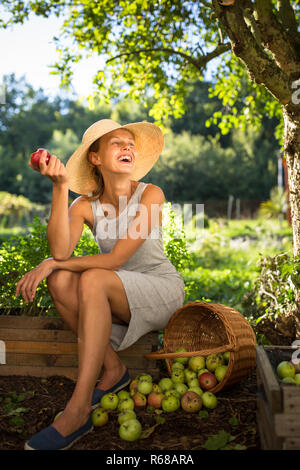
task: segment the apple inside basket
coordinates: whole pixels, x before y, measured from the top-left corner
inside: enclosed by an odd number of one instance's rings
[[[249,323],[241,313],[226,305],[203,302],[189,302],[174,313],[164,331],[163,349],[148,354],[144,357],[151,359],[165,359],[169,374],[172,375],[172,366],[175,358],[187,358],[182,362],[186,362],[193,356],[203,356],[207,359],[212,354],[220,355],[226,352],[230,353],[225,375],[210,391],[214,394],[224,388],[228,388],[238,382],[243,378],[251,373],[256,364],[256,338],[253,330]],[[178,352],[178,348],[182,348],[186,351]]]

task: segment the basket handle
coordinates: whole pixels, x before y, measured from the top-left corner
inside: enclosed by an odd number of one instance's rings
[[[146,355],[143,356],[148,359],[173,359],[183,357],[201,356],[199,355],[205,356],[210,354],[214,354],[229,351],[235,351],[236,348],[231,344],[226,344],[228,345],[221,346],[214,348],[204,350],[188,352],[172,352],[166,353],[163,348],[157,351],[146,354]]]

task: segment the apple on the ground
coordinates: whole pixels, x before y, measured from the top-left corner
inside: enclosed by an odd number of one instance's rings
[[[198,411],[201,409],[202,405],[202,400],[200,395],[195,392],[191,391],[187,391],[181,398],[181,407],[187,412],[193,413]]]
[[[218,402],[216,396],[211,392],[208,391],[204,392],[201,398],[202,398],[202,402],[205,407],[211,409],[217,408],[216,407]]]
[[[120,401],[121,400],[125,398],[130,398],[130,394],[129,392],[125,390],[122,390],[118,392],[117,395]]]
[[[172,380],[169,378],[162,378],[159,382],[158,384],[161,389],[161,390],[164,394],[167,390],[169,390],[173,389],[174,385]]]
[[[103,426],[104,425],[108,422],[108,411],[100,407],[98,408],[96,408],[92,413],[92,422],[94,426],[99,427]]]
[[[173,412],[177,410],[180,406],[180,400],[173,394],[172,394],[167,397],[164,397],[162,401],[162,407],[163,411],[168,412]]]
[[[184,383],[185,379],[185,375],[183,370],[178,369],[174,369],[171,376],[171,380],[174,382],[172,383]]]
[[[187,368],[187,369],[184,370],[185,381],[188,382],[193,379],[197,377],[197,375],[195,371],[191,371],[193,370]]]
[[[160,392],[158,392],[152,391],[148,396],[147,402],[148,400],[148,405],[152,406],[157,409],[161,408],[161,404],[164,397],[164,394]]]
[[[174,389],[182,396],[183,394],[187,392],[188,388],[186,384],[182,383],[175,383],[174,385]]]
[[[138,383],[138,387],[137,388],[138,392],[143,393],[141,394],[148,395],[152,390],[152,381],[146,380],[144,380],[140,379]]]
[[[121,412],[120,412],[118,416],[118,422],[120,425],[127,420],[136,418],[136,414],[134,410],[126,410]]]
[[[132,394],[132,398],[134,402],[135,406],[140,407],[146,406],[147,402],[147,399],[145,395],[139,392],[136,392],[133,396]]]
[[[127,397],[125,398],[120,400],[118,405],[117,410],[120,412],[127,410],[134,410],[134,406],[135,406],[133,399],[129,397]]]
[[[196,386],[188,388],[188,391],[192,391],[196,393],[200,396],[204,395],[203,394],[203,393],[202,389],[198,386]]]
[[[120,425],[119,430],[119,435],[121,439],[125,440],[130,442],[135,441],[140,438],[142,430],[142,427],[140,422],[135,418],[136,419],[131,419],[127,420]]]
[[[100,403],[101,407],[105,409],[106,410],[113,410],[117,409],[118,404],[119,400],[117,394],[111,392],[102,396]]]

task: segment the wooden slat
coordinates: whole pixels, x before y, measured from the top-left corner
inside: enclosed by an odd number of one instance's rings
[[[72,342],[77,343],[77,339],[73,332],[69,330],[58,330],[36,329],[30,329],[26,328],[22,329],[10,328],[0,328],[0,339],[4,341],[10,341],[8,340],[19,341],[33,341],[62,342]]]
[[[78,363],[78,359],[77,354],[62,354],[58,355],[54,354],[48,354],[12,353],[8,353],[6,356],[6,364],[12,366],[12,365],[35,366],[44,366],[67,367],[77,367]],[[1,372],[1,365],[0,370]]]
[[[64,329],[69,330],[69,328],[63,320],[59,317],[40,317],[18,316],[10,316],[0,315],[0,328],[33,329],[57,329],[62,330]]]
[[[274,415],[275,430],[278,436],[286,437],[290,436],[293,437],[300,437],[300,413],[292,413],[294,414],[286,413],[282,413]]]
[[[274,422],[270,408],[267,403],[262,396],[257,396],[257,422],[259,429],[259,433],[262,446],[264,450],[282,450],[282,439],[276,434],[274,426]]]
[[[289,413],[298,413],[299,417],[299,421],[300,419],[300,388],[294,385],[286,385],[282,384],[283,407],[283,411]]]
[[[281,391],[280,387],[266,353],[262,346],[256,346],[256,353],[257,369],[259,373],[267,399],[271,409],[272,413],[281,412],[282,410],[282,402]]]
[[[77,343],[66,343],[50,342],[28,341],[6,341],[6,353],[19,353],[42,354],[77,354]]]
[[[284,439],[283,448],[283,450],[300,450],[300,437],[294,437],[296,438],[291,437],[287,437],[289,438]]]

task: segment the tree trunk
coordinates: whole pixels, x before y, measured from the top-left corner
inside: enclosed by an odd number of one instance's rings
[[[284,149],[285,153],[289,179],[289,195],[291,214],[293,233],[293,253],[295,257],[300,255],[300,108],[297,113],[294,106],[292,112],[284,108],[283,112],[284,120]],[[297,308],[295,312],[295,318],[296,338],[300,339],[300,291],[299,288],[296,292],[296,302]]]

